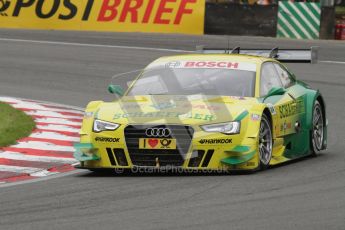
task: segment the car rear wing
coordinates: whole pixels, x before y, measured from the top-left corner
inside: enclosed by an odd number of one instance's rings
[[[207,54],[242,54],[249,55],[258,56],[275,59],[281,62],[292,63],[310,63],[314,64],[318,62],[318,47],[314,46],[309,49],[279,49],[278,47],[271,49],[242,49],[239,47],[235,47],[234,49],[206,48],[202,46],[197,46],[197,52]]]

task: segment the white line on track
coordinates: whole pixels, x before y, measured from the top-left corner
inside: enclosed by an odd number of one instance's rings
[[[345,62],[339,61],[331,61],[325,60],[323,61],[318,61],[321,63],[326,63],[339,64],[345,64]]]
[[[49,104],[43,105],[45,104],[39,103],[26,101],[15,99],[17,98],[5,97],[0,97],[0,101],[8,102],[9,103],[13,103],[12,106],[16,108],[29,109],[37,110],[41,110],[46,111],[46,110],[54,112],[73,112],[73,113],[82,115],[83,113],[83,111],[72,111],[69,109],[55,108],[45,107],[48,106],[49,106]]]
[[[169,49],[161,48],[145,47],[129,46],[109,45],[96,44],[84,43],[76,43],[64,42],[54,41],[36,40],[16,39],[4,38],[0,38],[0,41],[17,42],[31,43],[42,44],[64,45],[69,46],[74,46],[91,47],[112,48],[124,49],[143,50],[158,51],[162,51],[180,53],[195,53],[195,51],[182,50],[176,49]],[[323,63],[344,64],[345,64],[345,62],[340,61],[324,60],[325,61],[321,60],[318,62]]]
[[[42,132],[36,132],[31,134],[30,137],[37,138],[48,139],[53,140],[68,141],[75,142],[79,142],[80,140],[80,138],[79,137],[75,137],[63,135],[59,133],[53,132],[54,131],[50,132],[44,131]]]
[[[33,40],[18,39],[0,38],[0,41],[20,42],[30,43],[45,44],[63,45],[70,46],[75,46],[92,47],[111,48],[125,49],[142,50],[159,51],[174,52],[181,53],[179,52],[188,53],[192,53],[195,51],[190,51],[174,49],[155,48],[147,47],[126,46],[108,45],[95,44],[81,43],[60,42],[56,41]]]
[[[80,129],[77,129],[62,125],[57,125],[50,124],[46,125],[37,125],[36,128],[46,130],[57,131],[61,131],[70,132],[79,133]]]
[[[42,176],[46,176],[58,173],[56,172],[49,172],[49,171],[38,168],[26,167],[12,166],[4,165],[0,165],[0,171],[11,172],[20,173],[24,173],[29,174],[32,176],[40,177]]]
[[[12,104],[13,107],[20,109],[25,109],[40,110],[45,111],[58,112],[56,113],[63,112],[68,112],[76,114],[78,114],[82,115],[84,113],[80,111],[72,111],[67,109],[63,109],[49,108],[42,106],[38,105],[35,103],[21,103],[19,104]]]
[[[0,158],[15,160],[35,161],[46,162],[50,163],[54,163],[73,164],[78,162],[73,158],[68,158],[52,157],[42,156],[28,155],[17,152],[12,152],[7,151],[3,152],[0,152]]]
[[[46,170],[41,170],[30,174],[30,176],[39,177],[44,177],[56,174],[59,172],[50,172]]]
[[[57,112],[41,110],[36,110],[34,111],[26,111],[26,114],[33,116],[40,116],[53,117],[57,118],[74,119],[80,119],[83,117],[81,116],[64,115],[62,114]]]
[[[34,149],[52,151],[65,151],[74,152],[74,147],[70,146],[65,146],[57,145],[45,142],[35,141],[31,141],[27,142],[17,142],[19,143],[10,147],[13,148],[19,148],[17,149],[23,148]]]
[[[76,174],[85,173],[85,171],[83,170],[74,170],[72,171],[63,173],[59,173],[51,175],[48,177],[38,177],[34,179],[21,181],[8,183],[4,182],[0,182],[0,188],[11,187],[19,185],[29,184],[37,182],[47,181],[49,180],[63,177]]]
[[[81,124],[81,122],[77,122],[71,121],[67,119],[59,118],[39,118],[35,119],[35,122],[44,123],[58,124],[65,125],[75,125],[80,126]]]
[[[41,100],[33,100],[33,102],[43,105],[48,105],[52,106],[53,105],[61,107],[65,107],[71,109],[79,111],[84,112],[84,108],[79,107],[75,106],[67,105],[54,102],[45,101]],[[6,96],[2,95],[0,95],[0,100],[4,98],[10,100],[12,98],[12,100],[22,100],[24,101],[28,99],[24,98],[15,97],[17,98],[15,98]]]

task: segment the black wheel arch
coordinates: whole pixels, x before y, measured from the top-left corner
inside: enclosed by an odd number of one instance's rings
[[[320,94],[318,94],[315,100],[319,102],[322,110],[322,114],[324,119],[323,118],[324,130],[324,136],[325,134],[324,138],[322,150],[326,149],[327,147],[327,124],[328,126],[326,111],[326,104],[322,95]]]
[[[273,120],[272,115],[269,109],[267,107],[263,110],[263,114],[265,114],[269,120],[271,126],[272,134],[274,132],[273,125]]]
[[[324,124],[326,127],[326,118],[327,120],[326,113],[326,106],[323,96],[320,94],[318,94],[316,98],[316,99],[320,104],[321,106],[324,119]]]

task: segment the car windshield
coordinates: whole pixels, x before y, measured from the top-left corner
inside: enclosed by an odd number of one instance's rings
[[[218,68],[168,68],[160,67],[162,68],[157,68],[145,70],[134,84],[128,91],[127,95],[131,96],[144,95],[192,95],[196,94],[209,95],[236,96],[247,97],[254,97],[255,81],[255,71],[241,70]]]

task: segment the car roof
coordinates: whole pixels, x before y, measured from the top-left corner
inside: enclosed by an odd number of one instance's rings
[[[256,56],[240,54],[186,54],[184,55],[167,56],[156,59],[154,62],[150,63],[152,64],[157,64],[161,62],[178,61],[187,61],[191,60],[200,61],[232,61],[243,62],[247,62],[255,64],[261,64],[266,61],[274,61],[273,59]]]

